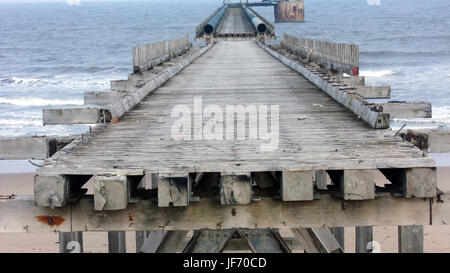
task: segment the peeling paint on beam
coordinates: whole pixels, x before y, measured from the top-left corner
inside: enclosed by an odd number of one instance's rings
[[[319,200],[298,202],[285,202],[268,197],[261,197],[261,200],[250,205],[224,206],[215,198],[203,198],[187,207],[159,208],[156,201],[142,200],[138,203],[128,205],[126,209],[117,211],[95,211],[93,202],[91,198],[85,198],[74,204],[61,208],[51,208],[37,207],[32,198],[20,197],[9,200],[0,200],[0,232],[10,232],[14,233],[29,232],[48,232],[61,231],[65,232],[86,231],[125,231],[160,230],[163,226],[165,230],[192,230],[205,228],[216,229],[232,228],[238,226],[244,228],[285,228],[334,226],[339,227],[346,226],[386,226],[418,224],[423,225],[430,225],[430,200],[422,198],[406,199],[393,196],[389,193],[378,195],[375,200],[352,201],[344,201],[337,199],[330,195],[321,195]],[[449,196],[443,195],[443,202],[433,202],[432,210],[439,212],[433,214],[433,224],[441,225],[450,221]],[[40,221],[35,217],[42,216],[61,217],[66,220],[57,226]]]

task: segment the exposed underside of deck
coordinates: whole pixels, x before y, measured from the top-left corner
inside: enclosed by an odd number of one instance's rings
[[[90,175],[116,173],[127,175],[143,171],[155,173],[194,172],[236,172],[351,169],[434,167],[434,161],[423,156],[423,152],[404,142],[390,130],[373,130],[351,112],[333,100],[303,77],[272,57],[253,41],[222,41],[161,87],[149,95],[134,109],[128,112],[118,123],[105,126],[96,132],[94,136],[86,140],[69,152],[63,152],[48,160],[45,167],[39,169],[38,174],[85,174]],[[279,147],[272,151],[261,151],[262,145],[267,144],[268,140],[200,140],[172,139],[171,128],[179,116],[171,117],[172,109],[177,105],[186,105],[194,113],[194,97],[201,97],[203,106],[218,105],[225,113],[226,105],[270,105],[279,105]],[[203,125],[210,120],[204,117]],[[215,125],[225,126],[223,122]]]

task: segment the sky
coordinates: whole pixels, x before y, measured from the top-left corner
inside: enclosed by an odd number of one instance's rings
[[[40,3],[59,2],[67,2],[67,0],[0,0],[0,3]],[[156,1],[154,0],[79,0],[82,2],[102,2],[121,1]],[[160,0],[155,0],[158,1],[162,1]],[[177,0],[175,1],[179,1],[181,0]],[[188,0],[191,1],[193,0]]]

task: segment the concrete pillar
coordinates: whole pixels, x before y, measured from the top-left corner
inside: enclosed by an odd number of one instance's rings
[[[423,225],[412,225],[410,226],[398,226],[398,249],[399,253],[423,253]]]
[[[82,232],[59,232],[59,252],[62,253],[83,253],[83,236]]]
[[[126,242],[125,231],[109,231],[108,234],[108,243],[109,253],[126,253]]]
[[[147,238],[150,232],[148,231],[137,231],[135,232],[136,236],[136,253],[139,253],[142,247],[142,246]]]
[[[335,227],[331,228],[331,231],[337,241],[340,245],[342,249],[343,252],[345,252],[344,246],[345,244],[345,232],[344,227]]]
[[[371,253],[373,248],[369,247],[368,248],[369,243],[373,241],[373,227],[371,226],[359,226],[355,227],[356,234],[355,247],[355,252],[358,253]]]

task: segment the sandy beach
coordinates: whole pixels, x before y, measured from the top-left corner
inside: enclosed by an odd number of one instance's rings
[[[35,234],[24,233],[16,234],[0,233],[0,253],[55,253],[59,251],[59,241],[57,233]],[[33,173],[25,174],[0,174],[0,194],[33,195]],[[424,226],[424,252],[450,252],[450,227],[444,226]],[[374,227],[374,240],[379,242],[381,247],[381,252],[386,253],[397,252],[397,227]],[[107,232],[84,232],[83,240],[84,242],[84,252],[89,253],[104,253],[108,252],[107,237]],[[438,188],[444,192],[450,191],[450,167],[442,167],[438,169]],[[355,233],[354,228],[345,228],[345,252],[354,252],[355,246]],[[133,232],[127,232],[127,252],[131,253],[135,252],[135,236]],[[383,183],[383,176],[377,177],[377,183]]]

